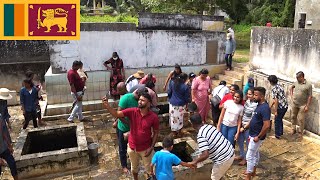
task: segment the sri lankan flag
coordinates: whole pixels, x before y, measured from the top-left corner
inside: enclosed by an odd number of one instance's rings
[[[24,6],[26,6],[23,4],[5,4],[3,5],[4,11],[4,25],[3,23],[4,31],[4,36],[24,36],[24,29],[25,31],[24,25],[25,27],[24,18],[25,14],[24,10],[25,10]]]
[[[0,40],[80,40],[80,1],[78,0],[38,0],[0,0]]]

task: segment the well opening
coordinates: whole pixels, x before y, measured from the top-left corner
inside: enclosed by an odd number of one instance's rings
[[[59,150],[69,148],[73,148],[78,146],[76,132],[76,126],[71,126],[73,127],[65,127],[56,129],[52,129],[40,131],[29,132],[23,147],[21,155],[22,155],[45,152]]]
[[[161,115],[162,114],[169,113],[169,104],[165,103],[167,104],[161,104],[157,105],[157,108],[159,108],[159,113],[157,113]]]
[[[182,161],[187,162],[191,162],[193,160],[191,156],[190,148],[188,148],[188,145],[186,141],[183,141],[179,143],[173,145],[173,148],[171,152],[172,153],[178,156]],[[154,149],[155,152],[158,151],[162,150],[164,148],[161,146],[155,146]]]

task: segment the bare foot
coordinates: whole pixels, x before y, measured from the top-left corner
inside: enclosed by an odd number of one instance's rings
[[[38,123],[40,126],[46,126],[47,125],[43,120],[39,120]]]
[[[256,172],[248,173],[246,170],[243,174],[247,175],[250,174],[251,174],[252,177],[255,177],[256,176]]]
[[[129,169],[125,167],[122,168],[123,173],[127,173],[126,174],[130,173]]]
[[[3,159],[0,158],[0,166],[2,166],[6,165],[6,164]]]
[[[244,159],[242,159],[239,163],[240,166],[242,166],[246,165],[246,160]]]
[[[240,156],[237,156],[233,159],[237,161],[243,160],[244,159]]]

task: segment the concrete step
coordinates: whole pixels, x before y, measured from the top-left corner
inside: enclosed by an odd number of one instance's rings
[[[168,100],[168,94],[166,93],[159,93],[157,94],[158,98],[158,102],[167,102]]]
[[[226,84],[236,84],[240,87],[242,87],[242,81],[233,77],[221,74],[216,74],[216,78],[220,80],[224,80],[228,83]]]
[[[236,71],[224,71],[224,74],[228,76],[233,77],[242,81],[243,81],[244,74]]]
[[[218,86],[219,86],[219,84],[221,80],[217,79],[213,79],[211,80],[212,82],[212,87],[214,88]]]
[[[72,103],[65,103],[61,104],[47,105],[45,112],[45,116],[51,116],[65,114],[69,114],[69,111],[72,105]],[[89,111],[91,112],[100,110],[104,110],[104,108],[101,100],[94,100],[92,101],[83,101],[83,112]],[[112,107],[117,107],[118,101],[114,101],[113,99],[109,99],[109,103],[110,103]]]
[[[43,109],[42,111],[44,116],[50,116],[64,114],[68,114],[70,109],[72,105],[72,103],[62,103],[64,104],[59,104],[47,105],[45,110]],[[94,100],[90,101],[83,101],[83,112],[88,111],[94,111],[103,110],[104,108],[101,100]],[[167,93],[159,93],[158,96],[158,104],[161,104],[162,102],[167,103]],[[116,108],[118,106],[119,100],[114,101],[113,99],[109,99],[108,101],[111,105],[111,106]]]
[[[245,73],[246,71],[244,68],[240,67],[233,67],[233,71],[241,73]]]
[[[243,68],[249,65],[247,64],[249,63],[233,63],[233,66],[236,67]]]

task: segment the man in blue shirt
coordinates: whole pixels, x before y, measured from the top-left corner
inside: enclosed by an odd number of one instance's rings
[[[233,38],[231,33],[228,33],[227,35],[227,39],[224,43],[225,49],[225,59],[227,68],[227,72],[228,71],[232,69],[232,58],[235,52],[236,46],[236,42]]]
[[[34,128],[37,128],[37,121],[36,106],[38,103],[38,92],[36,88],[34,87],[31,79],[26,79],[22,82],[24,82],[24,86],[20,91],[20,99],[21,109],[25,118],[25,123],[24,121],[23,129],[26,129],[31,119],[33,120],[33,124]]]
[[[247,163],[246,180],[251,180],[251,177],[255,176],[256,172],[256,166],[258,165],[259,159],[259,149],[262,143],[266,136],[266,134],[270,126],[270,122],[271,110],[268,104],[265,99],[265,95],[266,89],[263,87],[255,87],[254,90],[254,100],[259,103],[258,104],[257,108],[255,110],[249,126],[249,140],[248,151],[246,157]]]

